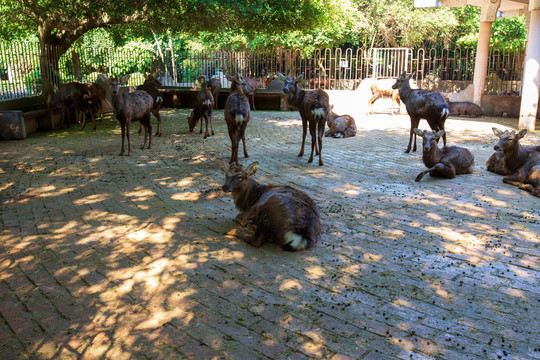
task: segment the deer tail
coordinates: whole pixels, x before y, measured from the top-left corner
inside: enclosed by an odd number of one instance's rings
[[[293,233],[292,231],[288,231],[284,236],[285,243],[281,246],[284,250],[293,251],[303,250],[309,247],[309,241],[300,235],[298,234]]]

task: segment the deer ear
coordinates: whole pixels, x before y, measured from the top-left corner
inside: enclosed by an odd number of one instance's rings
[[[248,166],[244,172],[244,173],[246,176],[247,177],[252,175],[255,174],[258,168],[259,163],[258,162],[254,162]]]
[[[493,126],[492,130],[496,136],[500,138],[503,133],[504,132],[499,129],[494,127]]]
[[[278,79],[282,81],[285,81],[286,79],[286,78],[282,73],[278,72],[277,75]]]
[[[300,84],[301,85],[303,85],[305,83],[304,74],[300,74],[296,79],[296,82]]]
[[[229,168],[229,165],[224,161],[222,159],[216,158],[215,161],[219,168],[222,172],[227,173]]]
[[[413,132],[419,136],[423,136],[423,133],[425,133],[421,130],[417,128],[416,128],[412,130],[414,131]]]
[[[435,133],[436,137],[436,138],[440,138],[441,137],[445,134],[445,130],[440,130]]]
[[[527,129],[523,129],[517,133],[517,138],[520,139],[524,137],[527,133]]]

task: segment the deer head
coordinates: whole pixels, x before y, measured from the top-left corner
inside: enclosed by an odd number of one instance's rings
[[[225,183],[222,187],[222,190],[226,192],[238,192],[250,185],[248,181],[249,177],[255,174],[258,168],[258,162],[254,162],[244,169],[242,165],[237,165],[234,163],[230,165],[226,164],[223,160],[217,159],[216,161],[220,170],[226,174],[226,179]]]
[[[492,129],[494,133],[499,139],[498,143],[494,147],[494,151],[504,151],[510,148],[515,145],[518,141],[526,135],[527,129],[520,130],[517,134],[515,131],[511,131],[507,130],[503,132],[503,131],[494,127]]]

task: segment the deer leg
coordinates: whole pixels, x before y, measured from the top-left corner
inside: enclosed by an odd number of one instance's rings
[[[447,178],[455,178],[456,174],[455,169],[453,166],[449,166],[442,163],[438,163],[433,166],[433,167],[422,172],[416,177],[415,181],[417,182],[421,180],[423,176],[427,174],[428,173],[432,176],[442,177]]]
[[[380,92],[376,92],[368,101],[369,114],[374,114],[373,109],[373,105],[375,101],[379,99],[382,95]]]
[[[157,120],[157,130],[155,134],[155,136],[160,136],[162,135],[161,126],[161,121],[160,110],[161,109],[158,108],[154,109],[152,113],[153,113]]]
[[[87,115],[86,117],[87,114],[82,112],[80,113],[85,115],[82,116],[82,124],[81,129],[82,131],[85,127],[86,123],[86,119]]]
[[[307,120],[306,120],[302,118],[302,122],[303,130],[302,136],[303,136],[301,148],[300,152],[298,156],[300,157],[303,156],[304,153],[305,141],[307,134]]]
[[[119,156],[123,156],[125,153],[125,141],[124,143],[125,135],[125,123],[122,123],[121,121],[121,132],[122,140],[121,151],[119,155]]]
[[[310,157],[308,161],[308,163],[311,163],[313,161],[314,151],[317,145],[316,133],[316,129],[310,124],[309,131],[310,131],[311,139],[311,152]]]
[[[242,137],[243,149],[244,153],[244,157],[249,157],[248,153],[247,152],[246,144],[245,139],[245,134],[243,134]]]
[[[200,133],[202,133],[203,125],[203,114],[198,114],[202,116],[199,116],[200,124]]]
[[[414,146],[412,151],[415,152],[417,148],[416,139],[416,135],[413,130],[414,128],[418,128],[418,127],[420,120],[419,118],[411,117],[410,118],[411,122],[410,137],[408,146],[405,152],[405,153],[409,153],[411,149],[411,146],[413,137],[414,135]]]
[[[138,130],[139,135],[142,131],[143,126],[141,122]]]
[[[255,103],[254,98],[255,100],[255,94],[253,94],[251,95],[252,109],[255,110],[256,110],[255,107]]]
[[[213,125],[213,117],[211,113],[210,115],[210,120],[211,130],[211,134],[212,136],[216,134],[214,134]]]
[[[130,131],[131,123],[131,119],[127,119],[126,122],[126,134],[128,146],[128,155],[126,156],[130,156],[131,154],[130,137]]]
[[[323,166],[322,155],[322,139],[324,131],[324,120],[319,123],[318,132],[318,136],[319,154],[319,166]]]
[[[203,111],[203,116],[206,126],[206,131],[204,136],[203,139],[207,139],[205,138],[209,137],[208,125],[209,121],[208,116],[206,112],[207,111]],[[202,125],[202,119],[201,121],[201,127]]]

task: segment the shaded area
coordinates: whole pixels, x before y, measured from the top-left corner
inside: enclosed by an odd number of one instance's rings
[[[229,196],[220,191],[224,177],[211,160],[217,156],[227,161],[231,150],[221,109],[214,112],[216,136],[203,140],[201,133],[188,133],[186,110],[163,111],[163,135],[150,150],[139,150],[143,138],[132,130],[133,156],[119,158],[120,135],[118,123],[110,119],[98,124],[98,131],[73,129],[36,135],[23,142],[2,142],[0,149],[0,350],[10,358],[149,358],[238,359],[273,358],[373,358],[540,358],[538,297],[540,212],[537,198],[503,182],[500,176],[486,172],[485,163],[496,140],[490,129],[495,124],[456,119],[448,119],[449,143],[470,148],[476,159],[476,172],[445,181],[427,176],[418,184],[413,180],[422,169],[421,154],[404,154],[410,122],[407,115],[355,115],[359,131],[355,139],[323,139],[324,167],[306,163],[307,158],[297,158],[302,133],[298,112],[254,112],[246,133],[250,159],[239,159],[245,165],[259,160],[259,181],[295,185],[309,193],[319,205],[325,230],[319,244],[309,251],[289,254],[270,244],[256,250],[224,234],[239,226],[233,221],[236,211]],[[523,138],[525,145],[540,140],[538,133]]]

